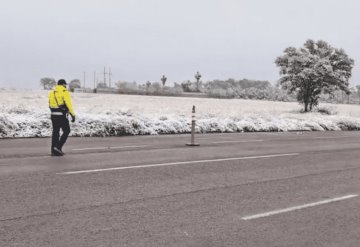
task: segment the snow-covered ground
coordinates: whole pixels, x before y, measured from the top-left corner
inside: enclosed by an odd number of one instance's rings
[[[77,117],[76,123],[72,124],[71,136],[101,136],[134,135],[169,133],[186,133],[190,132],[191,111],[194,104],[196,106],[197,126],[197,132],[226,132],[259,131],[338,130],[347,130],[360,129],[360,106],[354,105],[341,105],[321,104],[320,108],[324,107],[333,111],[334,115],[323,115],[319,113],[299,114],[301,107],[298,103],[290,103],[232,99],[216,99],[169,97],[97,94],[72,93],[72,97]],[[44,90],[33,91],[17,90],[0,90],[0,138],[27,137],[43,137],[51,135],[51,124],[47,99],[48,92]]]

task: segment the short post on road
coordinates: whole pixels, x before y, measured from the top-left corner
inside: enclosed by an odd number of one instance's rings
[[[195,130],[196,120],[195,111],[195,107],[194,105],[192,109],[192,113],[191,130],[191,143],[188,143],[185,145],[190,146],[200,146],[200,144],[196,143],[195,142]]]

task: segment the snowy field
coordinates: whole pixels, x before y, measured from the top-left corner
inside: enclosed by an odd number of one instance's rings
[[[325,115],[318,113],[299,114],[301,107],[298,103],[290,103],[232,99],[216,99],[169,97],[141,96],[72,93],[73,102],[77,115],[76,123],[72,124],[71,136],[104,136],[137,135],[172,133],[186,133],[190,132],[191,111],[194,104],[196,106],[197,132],[231,132],[254,131],[290,131],[313,130],[321,131],[328,130],[360,130],[360,105],[341,105],[321,104],[319,108],[326,108],[332,111],[333,115]],[[33,91],[19,90],[0,90],[0,138],[29,137],[45,137],[51,135],[51,124],[47,97],[48,91],[42,90]]]

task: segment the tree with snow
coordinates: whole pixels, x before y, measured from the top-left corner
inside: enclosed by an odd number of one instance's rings
[[[97,88],[102,88],[100,89],[107,88],[108,88],[107,84],[104,82],[101,81],[97,83]]]
[[[81,88],[81,83],[79,79],[74,79],[70,81],[69,85],[70,91],[74,92],[74,89],[77,88]]]
[[[164,87],[167,80],[167,78],[164,74],[161,78],[162,83],[163,87]]]
[[[200,80],[202,76],[198,71],[197,72],[194,76],[196,80],[196,85],[195,83],[196,87],[196,91],[199,92],[200,92],[201,84],[202,82]]]
[[[54,78],[44,77],[45,78],[41,78],[40,81],[41,86],[46,90],[48,90],[52,88],[56,85],[56,82]]]
[[[316,42],[312,40],[307,40],[302,48],[289,47],[285,49],[284,54],[275,60],[276,65],[280,68],[280,75],[282,76],[279,81],[282,87],[290,93],[296,92],[298,102],[304,105],[304,112],[312,111],[313,107],[318,105],[321,92],[327,94],[331,94],[336,90],[340,90],[349,93],[349,83],[348,81],[351,76],[351,71],[354,65],[354,60],[348,57],[344,50],[335,48],[331,46],[326,42],[321,40]]]

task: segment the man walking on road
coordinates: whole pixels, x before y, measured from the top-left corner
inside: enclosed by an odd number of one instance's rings
[[[60,79],[54,89],[50,91],[49,96],[49,106],[51,113],[51,118],[53,129],[52,135],[51,156],[63,156],[64,154],[62,148],[66,141],[70,132],[70,127],[68,117],[70,113],[72,123],[75,122],[75,115],[72,104],[70,92],[66,88],[67,83],[64,79]],[[62,130],[62,134],[60,138],[60,128]]]

